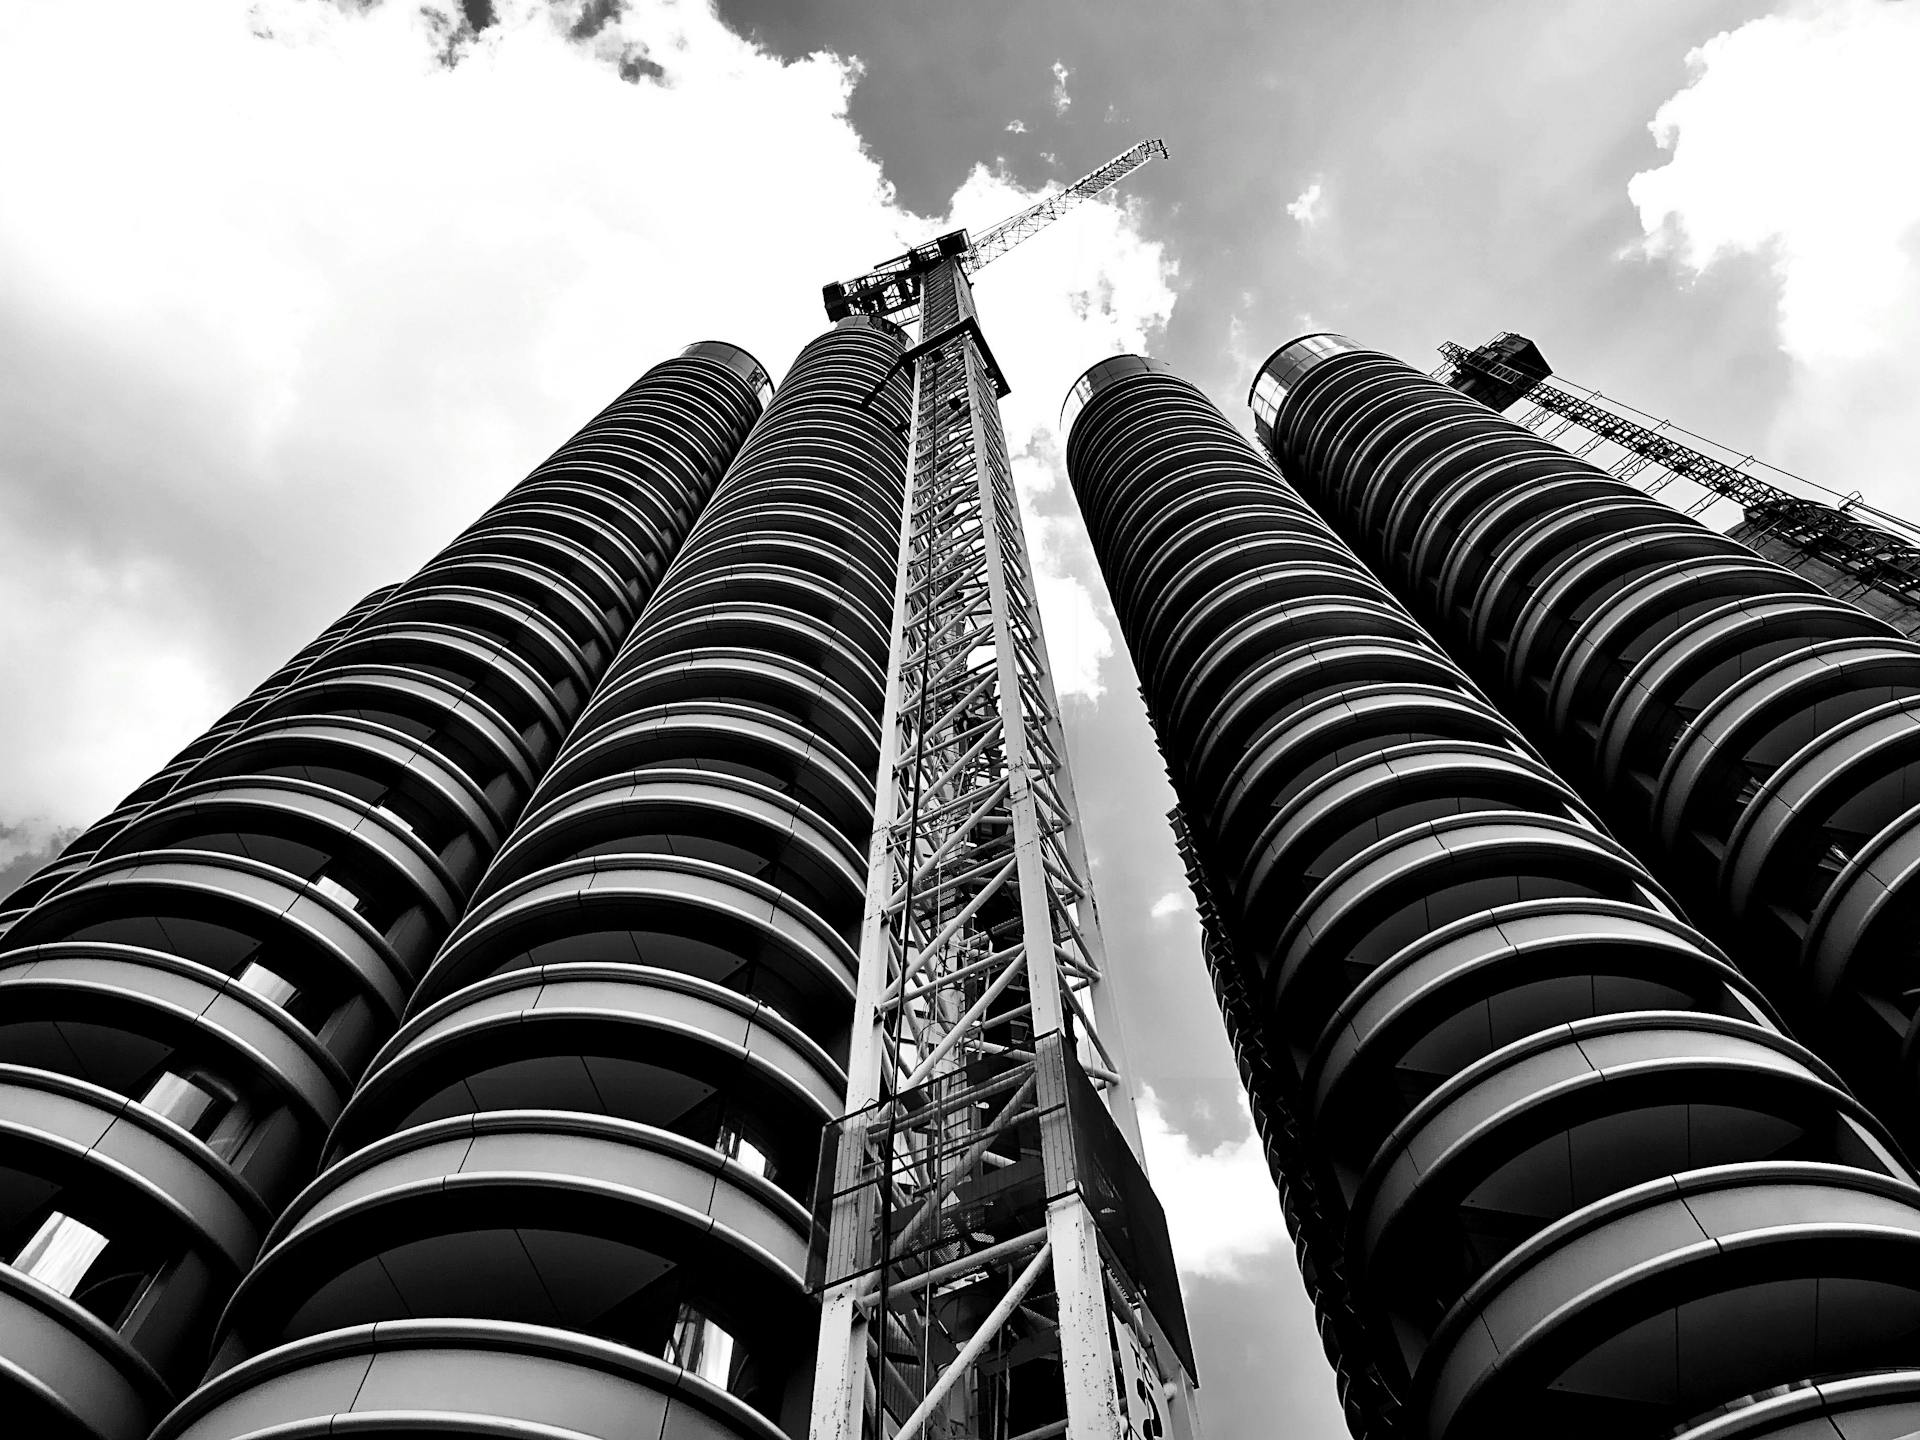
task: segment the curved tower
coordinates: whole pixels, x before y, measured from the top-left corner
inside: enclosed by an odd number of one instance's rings
[[[706,342],[651,370],[412,578],[351,612],[82,839],[6,933],[0,959],[0,1317],[0,1387],[18,1434],[134,1440],[204,1371],[212,1325],[282,1205],[308,1177],[355,1078],[399,1022],[412,991],[759,411],[767,388],[763,371],[737,347]]]
[[[895,325],[854,316],[807,346],[691,532],[417,990],[406,1022],[379,1052],[332,1132],[326,1170],[285,1211],[221,1321],[215,1375],[160,1428],[172,1440],[329,1432],[333,1425],[480,1435],[646,1436],[653,1440],[804,1433],[817,1313],[805,1290],[810,1198],[823,1124],[841,1109],[899,530],[909,389]]]
[[[1671,1434],[1763,1391],[1920,1361],[1920,1188],[1890,1138],[1821,1060],[1786,1035],[1769,1006],[1385,587],[1200,392],[1152,363],[1125,356],[1093,368],[1073,393],[1068,465],[1173,779],[1191,852],[1219,930],[1212,948],[1217,988],[1357,1435],[1440,1439],[1545,1433],[1581,1440]],[[1317,456],[1370,448],[1336,423],[1314,429]],[[1920,1391],[1908,1376],[1865,1396],[1865,1406],[1910,1404]],[[1445,512],[1430,503],[1409,512],[1413,524]]]
[[[309,663],[336,642],[391,593],[393,587],[387,585],[366,596],[227,711],[217,721],[104,815],[65,844],[61,853],[0,898],[0,937],[28,908],[77,871],[134,816],[173,787],[194,763],[237,731],[249,717],[284,689]]]
[[[1254,392],[1262,432],[1284,468],[1412,606],[1428,618],[1680,894],[1909,1143],[1920,1139],[1920,998],[1908,944],[1920,906],[1920,646],[1848,603],[1386,356],[1325,335],[1287,345],[1264,366]]]

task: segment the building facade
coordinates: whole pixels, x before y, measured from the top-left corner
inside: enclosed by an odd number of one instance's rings
[[[1477,675],[1497,702],[1543,747],[1704,924],[1911,1146],[1917,1141],[1915,1016],[1920,1007],[1903,936],[1913,924],[1920,833],[1920,647],[1865,612],[1388,358],[1321,336],[1283,349],[1261,374],[1255,408],[1280,466]]]
[[[1198,391],[1154,363],[1127,356],[1093,367],[1070,398],[1068,465],[1180,802],[1178,825],[1209,925],[1209,966],[1356,1436],[1769,1436],[1880,1432],[1919,1401],[1920,1305],[1920,1189],[1888,1123],[1853,1094],[1835,1065],[1793,1038],[1802,1008],[1752,927],[1695,928],[1674,894],[1695,883],[1649,867],[1606,827],[1641,845],[1634,765],[1684,741],[1700,684],[1731,687],[1890,640],[1882,628],[1706,531],[1596,472],[1419,374],[1332,337],[1309,337],[1275,354],[1255,386],[1257,424],[1278,471]],[[1695,822],[1760,803],[1770,782],[1734,768],[1829,713],[1784,705],[1761,683],[1736,707],[1743,750],[1703,745]],[[1781,801],[1756,849],[1797,833],[1801,786]],[[1761,862],[1764,909],[1791,893],[1794,869]],[[1548,669],[1545,694],[1494,683],[1508,658],[1530,687]],[[1833,695],[1839,663],[1798,693]],[[1661,651],[1659,624],[1697,638]]]
[[[364,1229],[340,1182],[305,1191],[357,1079],[395,1035],[444,944],[471,936],[459,926],[518,821],[748,434],[770,391],[763,370],[738,347],[706,342],[651,370],[412,578],[357,605],[23,888],[0,943],[0,1402],[10,1434],[136,1440],[205,1374],[211,1344],[230,1356],[352,1320],[355,1297],[382,1317],[435,1312],[434,1299],[404,1294],[410,1277],[340,1238]],[[445,1067],[414,1103],[435,1120],[477,1109],[480,1083]],[[315,1224],[328,1234],[332,1257],[307,1295],[278,1256]],[[268,1318],[259,1280],[241,1284],[265,1242],[278,1302],[297,1313]],[[417,1145],[410,1193],[457,1188],[454,1163],[436,1180]],[[365,1101],[353,1119],[371,1139],[397,1118]],[[353,1342],[332,1341],[319,1371],[346,1374]],[[440,1304],[454,1333],[488,1343],[458,1305]],[[481,1215],[484,1200],[447,1195],[444,1211]],[[205,1403],[174,1427],[208,1435]],[[357,1185],[378,1168],[363,1155],[352,1163]],[[430,1132],[478,1128],[464,1117]]]
[[[323,1174],[283,1215],[221,1320],[213,1377],[156,1432],[195,1440],[325,1424],[335,1413],[461,1417],[444,1423],[480,1435],[516,1425],[597,1436],[764,1437],[804,1433],[816,1313],[805,1292],[808,1209],[822,1124],[840,1109],[892,587],[889,553],[899,520],[905,382],[893,367],[904,341],[887,322],[852,319],[807,346],[697,522],[414,996],[406,1022],[375,1058],[333,1131]]]

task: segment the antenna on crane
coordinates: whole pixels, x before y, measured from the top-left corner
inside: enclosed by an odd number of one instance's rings
[[[946,260],[957,260],[970,276],[1052,223],[1071,208],[1111,188],[1156,157],[1167,158],[1165,141],[1155,138],[1138,143],[1065,188],[985,230],[977,239],[970,239],[966,229],[950,232],[881,264],[865,276],[822,287],[828,318],[836,321],[852,313],[911,319],[905,312],[917,312],[925,275]]]
[[[1192,1348],[1163,1212],[1142,1167],[1132,1076],[1120,1033],[998,400],[1007,390],[976,315],[968,276],[1167,149],[1152,139],[978,236],[955,230],[824,292],[830,318],[868,317],[881,328],[918,316],[921,337],[899,357],[914,378],[905,501],[848,1069],[847,1112],[827,1129],[816,1196],[808,1286],[822,1301],[810,1440],[1043,1440],[1197,1440]]]

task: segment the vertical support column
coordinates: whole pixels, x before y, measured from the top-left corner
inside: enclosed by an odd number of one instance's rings
[[[1065,1434],[1079,1440],[1117,1440],[1128,1433],[1117,1381],[1113,1295],[1129,1325],[1145,1329],[1162,1375],[1173,1375],[1179,1434],[1194,1433],[1186,1373],[1082,1198],[1081,1132],[1091,1109],[1129,1165],[1138,1166],[1138,1127],[1111,1005],[1054,694],[997,401],[1004,388],[981,336],[960,261],[947,257],[923,275],[910,460],[886,727],[850,1067],[849,1114],[838,1129],[816,1215],[828,1234],[816,1276],[825,1303],[812,1432],[816,1440],[888,1435]]]

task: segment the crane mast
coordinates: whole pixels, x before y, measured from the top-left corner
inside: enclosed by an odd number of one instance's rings
[[[998,401],[1007,388],[975,312],[969,274],[1165,148],[1152,140],[968,244],[964,231],[941,237],[856,280],[825,288],[829,315],[918,316],[921,337],[902,357],[913,377],[907,486],[845,1115],[826,1132],[809,1281],[823,1301],[812,1440],[1149,1440],[1194,1440],[1193,1359],[1163,1214],[1144,1173],[1128,1062],[1120,1035]]]

